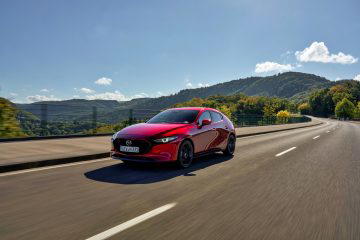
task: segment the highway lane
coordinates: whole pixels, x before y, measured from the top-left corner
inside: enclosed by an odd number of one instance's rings
[[[166,166],[147,166],[130,168],[114,160],[109,160],[7,176],[0,175],[0,239],[87,239],[167,204],[174,204],[171,208],[151,218],[138,223],[114,235],[111,239],[322,239],[360,239],[360,124],[330,121],[321,126],[238,139],[236,147],[236,155],[232,158],[227,158],[219,154],[199,159],[189,170],[175,170]]]

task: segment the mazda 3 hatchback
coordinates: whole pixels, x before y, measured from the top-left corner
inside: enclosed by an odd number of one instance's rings
[[[188,108],[175,108],[166,110],[158,114],[147,122],[133,125],[125,128],[114,134],[111,140],[112,146],[110,155],[114,159],[119,159],[126,163],[131,162],[173,162],[184,168],[191,166],[193,158],[204,154],[221,151],[227,155],[233,155],[235,148],[236,138],[234,126],[230,120],[222,113],[212,108],[206,108],[190,107]]]

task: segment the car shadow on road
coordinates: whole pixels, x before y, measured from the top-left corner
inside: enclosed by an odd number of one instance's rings
[[[193,163],[189,168],[185,169],[176,169],[173,165],[167,164],[138,164],[131,166],[121,163],[101,168],[91,171],[85,173],[84,175],[91,180],[110,183],[123,184],[146,184],[158,182],[163,181],[174,178],[178,176],[187,176],[192,177],[196,176],[195,171],[217,164],[227,161],[233,158],[232,156],[225,156],[219,153],[220,154],[215,154],[209,155],[195,159]]]

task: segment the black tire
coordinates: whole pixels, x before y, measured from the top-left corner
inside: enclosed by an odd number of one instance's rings
[[[188,140],[184,140],[181,144],[178,151],[178,157],[176,162],[179,168],[188,168],[191,164],[193,160],[194,154],[194,149],[192,143]]]
[[[225,150],[223,151],[224,155],[231,156],[233,155],[235,150],[236,140],[235,136],[232,133],[228,138],[228,142]]]

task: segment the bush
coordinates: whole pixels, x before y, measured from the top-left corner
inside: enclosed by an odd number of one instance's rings
[[[298,108],[299,112],[303,115],[305,115],[310,114],[311,110],[311,108],[309,104],[310,103],[303,103],[299,105]]]
[[[354,117],[355,109],[355,107],[353,103],[346,98],[343,98],[343,100],[339,102],[338,103],[335,108],[335,113],[338,118],[350,119]]]
[[[282,110],[278,112],[276,116],[277,116],[277,123],[287,123],[289,120],[290,116],[291,116],[289,112],[285,110]]]

